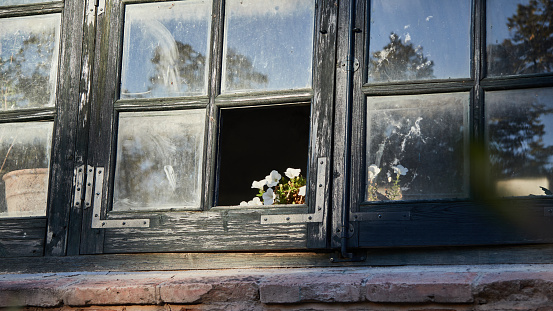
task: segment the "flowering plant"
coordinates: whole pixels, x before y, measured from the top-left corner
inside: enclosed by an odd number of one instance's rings
[[[395,179],[393,179],[391,173],[387,172],[388,179],[388,183],[391,183],[391,187],[384,190],[384,199],[393,200],[398,200],[402,198],[400,183],[400,176],[405,176],[409,170],[401,165],[392,166],[393,173],[395,174]],[[376,179],[377,175],[382,171],[377,165],[373,164],[368,167],[368,178],[367,201],[374,201],[381,200],[382,195],[379,191]]]
[[[284,173],[286,177],[282,177],[278,171],[274,170],[262,180],[252,182],[251,188],[259,189],[258,195],[248,202],[244,201],[240,203],[241,206],[256,205],[290,204],[301,204],[305,203],[306,179],[300,174],[302,170],[298,169],[288,168]]]

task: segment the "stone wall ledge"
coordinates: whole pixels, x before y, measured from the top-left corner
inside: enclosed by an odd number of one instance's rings
[[[127,306],[122,309],[114,308],[108,310],[156,309],[168,305],[185,305],[200,310],[219,309],[256,310],[276,307],[286,309],[301,305],[341,306],[340,309],[383,306],[416,306],[430,310],[484,310],[553,310],[553,265],[492,265],[488,266],[425,266],[265,269],[242,269],[146,272],[87,272],[32,274],[6,274],[0,276],[0,307],[29,307],[66,309],[95,306]]]

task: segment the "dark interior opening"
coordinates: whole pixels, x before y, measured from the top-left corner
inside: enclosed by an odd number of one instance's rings
[[[239,205],[241,201],[249,201],[258,193],[258,189],[251,189],[252,182],[264,179],[273,170],[277,170],[284,178],[284,173],[287,168],[300,168],[303,176],[307,177],[310,117],[310,104],[297,104],[255,108],[232,108],[221,109],[219,134],[218,189],[215,203],[220,206]]]

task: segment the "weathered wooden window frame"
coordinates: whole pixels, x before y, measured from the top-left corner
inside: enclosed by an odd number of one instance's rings
[[[471,79],[459,79],[367,84],[367,70],[358,69],[353,76],[354,91],[351,117],[352,141],[350,181],[341,180],[334,186],[333,205],[344,205],[343,192],[349,195],[350,205],[345,207],[349,222],[348,247],[386,247],[486,245],[500,245],[553,242],[552,218],[544,216],[544,208],[551,207],[552,203],[548,197],[498,200],[489,201],[475,186],[471,190],[471,200],[431,200],[404,202],[364,203],[366,124],[366,97],[371,96],[434,94],[449,92],[470,92],[470,137],[472,146],[485,146],[484,96],[486,91],[553,86],[553,77],[550,73],[524,76],[486,77],[486,5],[485,0],[473,0],[471,19]],[[355,8],[354,41],[355,56],[360,68],[367,68],[368,57],[369,25],[370,0],[358,0]],[[335,124],[347,124],[349,115],[346,109],[346,90],[340,86],[346,83],[343,76],[338,75]],[[332,215],[332,247],[341,247],[341,234],[338,229],[344,220],[339,215]],[[518,217],[526,217],[538,232],[520,232],[510,221]],[[344,126],[337,126],[334,135],[338,151],[346,148]],[[340,41],[338,45],[338,60],[345,60],[347,56],[347,42]],[[337,154],[334,160],[334,171],[346,170],[345,160]],[[470,163],[471,177],[480,170],[477,159],[471,156]],[[344,30],[351,16],[340,14],[339,26]],[[347,12],[347,4],[341,2],[340,12]],[[506,221],[501,217],[506,215],[513,218]],[[472,186],[476,180],[470,180]]]
[[[99,17],[89,12],[95,1],[66,0],[49,3],[17,6],[0,9],[0,17],[19,16],[57,12],[63,13],[56,107],[51,109],[0,114],[0,121],[46,119],[55,121],[51,172],[47,216],[24,219],[0,219],[1,243],[10,247],[0,250],[0,256],[14,257],[35,256],[55,256],[127,252],[224,251],[301,249],[314,248],[326,251],[342,247],[343,213],[347,213],[349,222],[347,238],[348,248],[374,254],[374,264],[405,263],[402,247],[413,246],[433,247],[437,245],[459,246],[474,245],[500,245],[486,253],[501,251],[504,245],[553,243],[551,231],[547,229],[537,236],[513,234],[496,221],[496,213],[485,208],[486,202],[477,200],[406,202],[387,204],[362,204],[364,166],[365,96],[407,95],[450,92],[457,91],[470,92],[470,111],[471,137],[475,143],[484,143],[484,97],[486,91],[553,86],[552,74],[518,77],[485,77],[485,0],[472,0],[472,60],[471,79],[370,85],[365,83],[366,72],[358,69],[353,76],[353,102],[351,115],[344,107],[347,90],[346,76],[340,68],[347,55],[350,1],[316,1],[313,91],[274,92],[245,95],[218,95],[221,63],[222,25],[220,19],[224,14],[223,1],[214,3],[213,41],[220,48],[212,48],[210,91],[206,99],[179,101],[178,108],[197,105],[208,108],[212,120],[209,124],[208,146],[214,146],[218,108],[253,104],[311,103],[312,108],[310,172],[316,171],[316,157],[328,157],[324,220],[320,223],[300,224],[305,239],[293,244],[284,236],[298,228],[297,224],[282,224],[275,226],[273,233],[284,237],[276,247],[268,247],[262,239],[254,247],[235,244],[242,236],[227,239],[223,233],[215,238],[210,247],[201,246],[201,240],[212,238],[201,232],[185,243],[180,242],[188,235],[181,235],[174,239],[164,238],[158,234],[150,235],[165,240],[153,247],[140,245],[140,240],[125,245],[129,229],[117,229],[107,233],[105,229],[89,229],[93,210],[83,210],[72,205],[74,169],[82,165],[107,168],[113,160],[109,148],[115,142],[89,150],[96,138],[92,137],[106,113],[97,108],[113,109],[117,80],[118,59],[112,59],[120,45],[117,36],[109,35],[120,31],[120,16],[114,23],[105,12]],[[155,225],[171,219],[197,224],[207,217],[219,217],[224,222],[234,217],[259,222],[260,211],[215,207],[204,213],[180,212],[180,216],[158,213],[151,219]],[[510,213],[526,213],[538,227],[551,228],[552,217],[544,217],[543,209],[552,205],[548,198],[505,200],[498,205]],[[369,0],[359,0],[355,2],[354,47],[359,68],[365,68],[368,33],[367,15]],[[204,205],[209,210],[214,185],[215,155],[206,148],[205,190]],[[352,150],[350,180],[345,180],[344,150],[348,117],[352,117]],[[517,250],[522,260],[539,257],[550,251],[547,245],[538,249],[525,247],[507,248],[507,254]],[[409,220],[375,219],[373,213],[409,212]],[[118,109],[129,111],[158,109],[147,104],[127,105],[123,102]],[[299,211],[275,208],[263,210],[263,214],[287,214]],[[475,247],[445,252],[451,254],[487,252]],[[416,256],[439,252],[440,248],[420,248]],[[343,193],[350,196],[350,205],[343,206]],[[309,188],[315,189],[316,178],[309,178]],[[147,213],[135,213],[134,218],[152,217]],[[160,107],[171,105],[170,101],[158,100]],[[315,190],[309,193],[308,201],[315,201]],[[302,209],[300,213],[313,213],[311,206]],[[103,195],[104,203],[111,196],[109,192]],[[395,247],[388,251],[380,251],[380,247]],[[106,240],[117,241],[107,247]],[[147,2],[135,0],[131,3]]]

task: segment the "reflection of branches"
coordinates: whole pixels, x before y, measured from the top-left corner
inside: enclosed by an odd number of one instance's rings
[[[150,77],[150,81],[151,85],[148,90],[152,90],[157,87],[161,87],[166,89],[171,93],[176,93],[184,91],[188,94],[198,93],[203,91],[205,78],[205,56],[200,53],[195,51],[190,44],[184,44],[176,40],[177,56],[165,52],[160,46],[155,49],[153,58],[150,60],[155,67],[155,71],[154,75]]]
[[[27,38],[22,41],[21,47],[16,53],[12,53],[8,59],[3,59],[0,54],[0,77],[2,82],[1,87],[3,99],[3,108],[6,109],[26,106],[27,107],[39,107],[45,105],[45,97],[47,102],[50,97],[50,87],[49,83],[51,66],[49,62],[52,58],[54,53],[55,33],[54,29],[40,34],[30,34]],[[18,38],[14,38],[14,44],[16,44]],[[9,45],[8,48],[14,48]]]
[[[525,74],[547,72],[553,71],[553,26],[553,0],[532,0],[526,5],[518,4],[517,11],[514,15],[508,18],[506,25],[510,30],[515,30],[510,39],[505,39],[501,44],[489,45],[487,48],[490,73],[499,75],[506,74]]]
[[[185,44],[179,41],[175,41],[177,53],[176,57],[161,47],[157,47],[151,60],[156,72],[150,77],[150,85],[147,92],[142,95],[150,97],[150,93],[156,89],[161,89],[168,94],[183,93],[190,95],[198,94],[204,91],[205,77],[206,59],[204,55],[194,50],[190,44]],[[226,73],[225,80],[227,89],[250,89],[260,84],[264,84],[268,83],[268,79],[267,75],[255,71],[252,61],[247,57],[238,53],[234,49],[229,49],[226,58]]]
[[[226,88],[234,90],[237,89],[251,89],[254,84],[268,84],[268,76],[254,70],[253,64],[249,58],[237,52],[236,50],[229,48],[226,57],[226,74],[225,78],[226,84]]]
[[[544,125],[541,120],[546,115],[553,114],[553,109],[547,107],[543,104],[533,102],[529,104],[513,103],[509,105],[503,105],[495,112],[489,123],[490,147],[490,160],[495,173],[507,177],[523,177],[526,175],[533,175],[546,173],[549,157],[553,152],[553,146],[546,146],[542,138],[546,134]]]
[[[374,52],[371,56],[369,62],[370,74],[373,81],[393,81],[402,80],[425,79],[433,78],[433,62],[423,55],[422,47],[418,46],[416,47],[410,42],[402,42],[399,36],[395,33],[391,33],[390,38],[390,43],[383,47],[381,51]]]
[[[17,135],[13,140],[8,149],[6,153],[6,155],[0,168],[0,172],[2,172],[3,169],[7,159],[10,153],[17,138]]]

